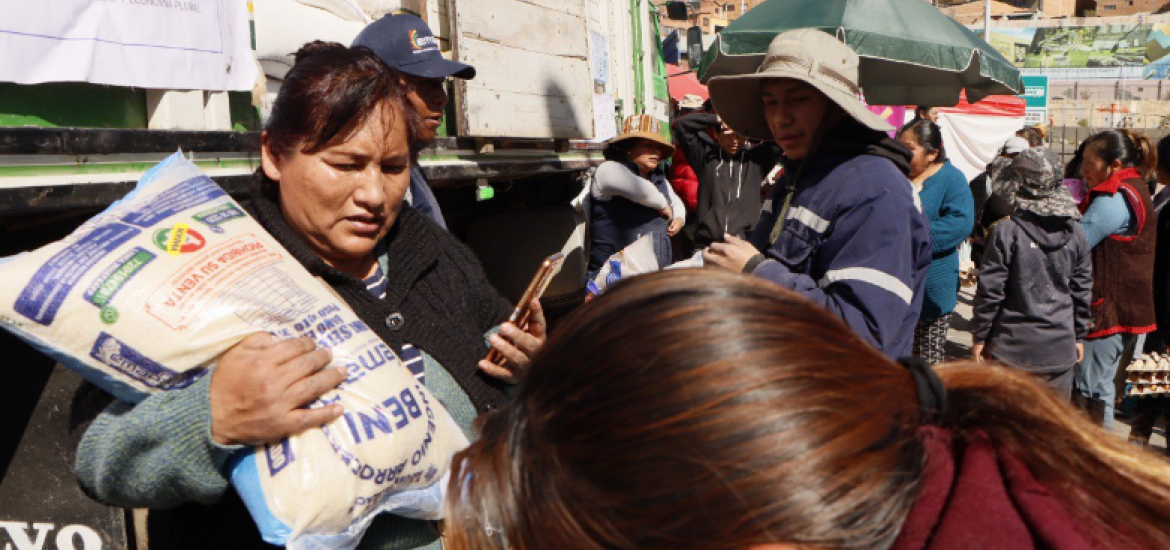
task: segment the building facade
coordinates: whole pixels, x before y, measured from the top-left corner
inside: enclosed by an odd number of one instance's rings
[[[711,35],[716,34],[742,14],[762,3],[766,0],[691,0],[687,2],[690,13],[690,21],[673,21],[662,18],[662,25],[666,33],[677,28],[681,33],[693,26],[698,26],[703,29],[704,34]],[[660,12],[665,13],[667,0],[655,0]]]
[[[1095,8],[1095,14],[1100,17],[1104,17],[1132,15],[1151,13],[1160,13],[1166,11],[1170,4],[1167,0],[1097,0]]]

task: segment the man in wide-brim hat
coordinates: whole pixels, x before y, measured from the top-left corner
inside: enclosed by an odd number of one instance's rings
[[[764,211],[747,241],[727,235],[703,254],[708,264],[761,276],[806,296],[841,316],[860,336],[890,357],[909,355],[922,301],[922,292],[932,253],[928,226],[908,179],[910,152],[884,133],[894,129],[859,100],[858,55],[831,35],[811,28],[781,33],[772,42],[758,71],[752,74],[711,78],[709,88],[715,109],[729,126],[747,137],[777,141],[783,151],[784,174],[773,190],[771,211]]]

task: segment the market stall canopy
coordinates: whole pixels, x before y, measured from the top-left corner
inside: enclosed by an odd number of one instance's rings
[[[671,97],[677,101],[681,101],[685,95],[692,94],[700,96],[705,102],[709,97],[709,93],[706,86],[700,83],[695,72],[683,69],[676,65],[667,65],[668,75],[668,84]]]
[[[746,13],[723,30],[703,59],[699,73],[704,84],[710,77],[754,72],[760,64],[771,40],[781,32],[804,28],[814,28],[838,36],[861,56],[860,79],[866,101],[872,104],[950,106],[958,104],[961,90],[973,102],[992,94],[1020,94],[1023,89],[1018,69],[985,41],[923,0],[769,0]]]

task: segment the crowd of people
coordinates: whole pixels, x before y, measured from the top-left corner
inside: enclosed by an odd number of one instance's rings
[[[488,284],[473,254],[442,228],[442,213],[415,162],[419,149],[434,137],[447,78],[474,78],[475,69],[414,48],[410,37],[430,30],[414,16],[391,16],[373,23],[352,46],[313,42],[299,51],[267,121],[248,210],[307,269],[331,287],[417,374],[474,443],[454,457],[444,523],[380,516],[362,541],[362,549],[623,549],[956,548],[1170,548],[1170,464],[1106,432],[1113,418],[1116,372],[1144,349],[1166,349],[1157,327],[1166,327],[1166,189],[1153,196],[1148,181],[1170,179],[1170,140],[1157,145],[1129,131],[1107,131],[1085,140],[1071,170],[1088,192],[1078,205],[1058,159],[1044,145],[1009,140],[1002,153],[971,185],[950,162],[932,109],[898,131],[859,101],[858,55],[830,34],[804,29],[778,35],[757,72],[710,79],[711,103],[675,120],[673,144],[644,119],[629,120],[590,179],[591,276],[609,256],[649,234],[660,266],[696,252],[706,268],[670,270],[618,283],[548,332],[539,304],[524,328],[505,322],[511,306]],[[198,502],[205,512],[185,513],[168,548],[263,547],[228,488],[223,466],[231,453],[331,421],[341,412],[334,407],[304,408],[345,377],[312,342],[254,335],[224,355],[211,374],[188,388],[154,395],[135,405],[113,402],[86,421],[76,460],[79,482],[94,498],[120,506],[159,508]],[[940,364],[960,286],[959,245],[969,239],[979,242],[973,361]],[[1147,419],[1164,413],[1169,399],[1140,401]],[[480,360],[489,345],[508,359],[503,367]]]

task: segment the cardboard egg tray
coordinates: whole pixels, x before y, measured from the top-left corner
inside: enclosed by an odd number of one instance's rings
[[[1126,382],[1130,385],[1126,395],[1135,396],[1165,395],[1170,394],[1170,356],[1158,354],[1150,354],[1134,360],[1127,368]]]

